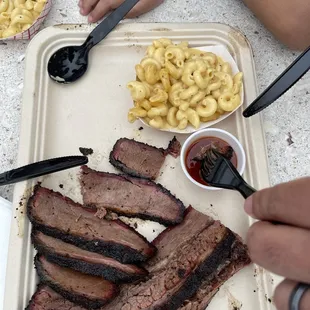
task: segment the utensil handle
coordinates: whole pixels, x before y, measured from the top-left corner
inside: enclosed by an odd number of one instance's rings
[[[250,186],[250,185],[245,182],[241,182],[243,183],[239,183],[241,184],[236,188],[242,196],[246,199],[256,192],[256,190]]]
[[[85,156],[69,156],[65,157],[50,159],[38,162],[31,164],[0,174],[0,186],[15,183],[29,179],[60,171],[78,166],[80,166],[88,163],[88,158]]]
[[[94,46],[104,39],[129,12],[139,1],[140,0],[125,0],[119,7],[106,18],[92,31],[84,44],[85,44],[88,50],[89,50]]]

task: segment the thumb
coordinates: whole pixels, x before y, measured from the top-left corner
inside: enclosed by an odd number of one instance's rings
[[[260,220],[277,222],[310,229],[310,209],[309,205],[310,197],[310,178],[306,177],[285,183],[279,184],[273,187],[264,189],[255,193],[246,200],[244,206],[245,212],[254,218]]]
[[[250,197],[245,200],[244,207],[245,212],[250,216],[254,218],[255,218],[255,216],[253,212],[253,195],[250,196]]]

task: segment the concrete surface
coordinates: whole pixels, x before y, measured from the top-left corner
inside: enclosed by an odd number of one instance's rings
[[[289,65],[297,55],[293,52],[288,50],[278,43],[260,24],[249,10],[238,0],[166,0],[164,4],[155,10],[135,20],[135,22],[217,22],[226,23],[239,29],[247,36],[253,48],[257,72],[258,83],[260,92]],[[310,124],[309,120],[310,112],[310,106],[308,102],[310,98],[310,75],[306,75],[301,81],[284,96],[270,107],[263,112],[265,130],[267,139],[270,167],[270,176],[272,184],[278,183],[302,176],[310,174]],[[21,106],[21,94],[23,86],[24,58],[27,42],[14,42],[0,43],[0,172],[5,171],[14,167],[17,154]],[[86,23],[86,18],[80,16],[77,5],[77,0],[54,0],[54,6],[44,25],[48,26],[59,23]],[[0,196],[10,199],[12,198],[12,187],[0,187]]]

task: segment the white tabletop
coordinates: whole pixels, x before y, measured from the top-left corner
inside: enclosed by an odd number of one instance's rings
[[[155,10],[133,21],[134,22],[219,22],[228,24],[241,30],[248,38],[253,48],[254,53],[259,87],[261,91],[293,61],[297,54],[288,50],[276,41],[261,25],[240,0],[166,0],[164,4]],[[263,112],[265,130],[269,154],[271,183],[274,184],[309,174],[310,170],[310,124],[309,120],[310,108],[308,101],[310,97],[310,75],[307,76],[301,81],[284,96],[270,107]],[[8,42],[4,45],[0,43],[0,171],[4,171],[14,167],[17,153],[21,107],[21,94],[23,86],[24,56],[28,42],[24,41]],[[54,0],[54,5],[50,14],[45,22],[45,26],[61,23],[86,23],[86,18],[80,16],[77,5],[77,0]],[[12,198],[11,187],[0,187],[0,196]]]

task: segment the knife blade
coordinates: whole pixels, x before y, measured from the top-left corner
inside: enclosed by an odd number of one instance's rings
[[[254,115],[259,112],[266,108],[280,97],[287,91],[309,71],[310,67],[310,46],[279,76],[276,80],[245,109],[242,115],[247,118]]]
[[[33,178],[57,172],[71,168],[83,165],[88,163],[88,158],[85,156],[67,156],[65,157],[55,158],[42,161],[34,163],[15,169],[5,172],[0,174],[0,186],[19,182],[27,180]]]

